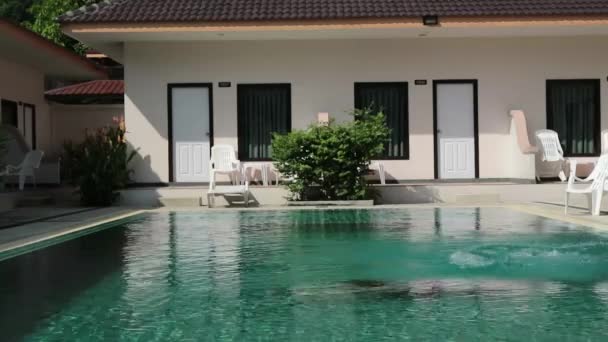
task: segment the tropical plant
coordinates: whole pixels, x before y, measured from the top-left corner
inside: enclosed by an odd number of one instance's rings
[[[5,155],[7,152],[8,145],[9,139],[4,129],[0,128],[0,162],[1,164],[4,160]]]
[[[6,165],[6,160],[5,160],[8,149],[9,138],[5,130],[0,127],[0,172],[5,169]],[[4,183],[5,181],[4,177],[0,176],[0,189],[1,191],[4,187]]]
[[[5,158],[8,151],[8,148],[9,138],[5,130],[0,127],[0,170],[2,170],[5,166]]]
[[[373,158],[379,156],[384,150],[384,146],[388,141],[390,130],[386,127],[385,117],[382,112],[374,113],[369,109],[353,110],[354,121],[338,124],[332,121],[327,125],[313,125],[305,130],[298,130],[285,134],[275,134],[272,143],[273,158],[277,169],[284,176],[292,179],[288,185],[292,200],[357,200],[371,198],[371,193],[364,176],[369,175],[369,166]]]
[[[67,176],[69,181],[76,186],[83,204],[89,206],[108,206],[114,203],[119,197],[117,190],[126,187],[130,180],[131,170],[128,165],[135,155],[136,151],[129,151],[125,137],[124,122],[117,127],[108,127],[97,130],[93,133],[87,133],[83,142],[79,143],[68,142],[64,143],[64,152],[62,157],[63,171]]]

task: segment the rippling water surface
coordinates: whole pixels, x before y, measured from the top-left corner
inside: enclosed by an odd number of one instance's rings
[[[243,212],[187,212],[151,214],[143,219],[0,262],[0,341],[263,341],[375,341],[390,340],[481,341],[500,340],[523,341],[607,341],[608,333],[608,236],[570,225],[504,209],[401,209]]]

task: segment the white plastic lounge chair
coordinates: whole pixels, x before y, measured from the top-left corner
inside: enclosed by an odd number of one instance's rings
[[[576,161],[571,161],[571,170],[565,196],[565,214],[568,214],[569,198],[571,194],[583,194],[587,195],[589,204],[589,209],[592,215],[600,215],[602,200],[604,194],[608,189],[607,179],[608,175],[608,154],[604,154],[599,159],[593,171],[588,178],[582,179],[576,177]]]
[[[566,162],[563,156],[564,152],[561,146],[557,132],[551,130],[543,129],[535,132],[537,146],[541,155],[541,161],[546,162],[560,162],[559,172],[558,177],[563,181],[567,180],[564,169]],[[536,178],[540,181],[540,177],[538,171],[538,165]]]
[[[44,152],[39,150],[33,150],[28,152],[25,156],[23,160],[20,164],[16,166],[12,165],[7,165],[4,171],[0,172],[0,177],[11,176],[19,176],[19,188],[22,192],[24,189],[26,178],[28,176],[32,177],[34,188],[36,185],[35,170],[39,168]]]
[[[231,182],[235,185],[240,183],[241,169],[240,161],[236,157],[235,149],[230,145],[217,144],[211,148],[210,173],[210,183],[215,185],[215,176],[218,174],[225,174],[230,176]]]
[[[608,130],[603,130],[601,133],[601,154],[608,154]]]
[[[384,165],[381,161],[376,161],[371,163],[370,168],[372,170],[377,170],[378,172],[379,177],[380,181],[380,184],[385,185],[386,183],[386,176],[385,172]]]
[[[215,207],[215,196],[226,195],[242,195],[245,206],[248,207],[249,201],[249,190],[248,188],[249,184],[248,180],[245,180],[244,184],[240,185],[216,186],[212,183],[207,193],[208,207],[211,208]]]

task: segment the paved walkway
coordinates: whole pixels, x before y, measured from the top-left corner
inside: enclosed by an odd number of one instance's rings
[[[57,218],[81,212],[95,210],[95,208],[69,207],[57,207],[50,206],[46,207],[23,207],[17,208],[7,211],[1,213],[0,218],[0,229],[4,229],[18,226],[43,220],[47,220],[53,218]]]
[[[118,207],[100,208],[96,209],[88,208],[77,207],[73,208],[20,208],[15,211],[1,214],[4,219],[5,215],[12,215],[23,220],[29,220],[29,222],[12,228],[0,229],[0,253],[13,249],[24,247],[28,245],[40,242],[66,234],[79,232],[98,225],[127,218],[141,213],[144,211],[127,208]],[[37,218],[36,220],[32,222],[33,218]],[[43,216],[46,212],[47,216]]]

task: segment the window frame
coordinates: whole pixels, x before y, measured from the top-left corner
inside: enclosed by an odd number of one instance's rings
[[[406,102],[405,111],[405,121],[406,126],[403,130],[405,134],[403,138],[406,148],[404,148],[405,155],[397,157],[392,157],[384,155],[376,158],[373,160],[410,160],[410,123],[409,116],[410,112],[409,87],[409,82],[405,81],[377,81],[373,82],[354,82],[354,108],[357,108],[357,99],[362,87],[367,86],[395,86],[404,87],[405,91],[405,98]],[[393,129],[390,126],[389,129]]]
[[[287,132],[291,132],[292,128],[292,118],[293,114],[292,109],[292,83],[238,83],[236,92],[237,102],[237,143],[238,151],[237,149],[238,159],[242,162],[269,162],[274,160],[271,158],[253,158],[244,155],[244,153],[241,148],[241,141],[244,135],[241,124],[241,116],[239,102],[240,97],[239,94],[242,88],[255,88],[285,87],[288,94],[288,99],[287,103],[288,109],[287,121],[286,124],[288,129]]]
[[[32,117],[31,126],[28,128],[32,131],[31,134],[32,134],[31,149],[35,150],[37,145],[36,118],[36,106],[33,104],[23,102],[22,105],[22,111],[21,109],[22,114],[23,126],[24,130],[22,133],[27,142],[26,133],[28,129],[26,117],[26,108],[30,108],[32,111]]]
[[[601,79],[590,78],[588,79],[547,79],[545,88],[546,94],[546,127],[551,130],[555,130],[553,119],[553,108],[550,93],[550,88],[551,84],[564,83],[589,83],[593,82],[594,86],[595,104],[594,102],[595,111],[593,114],[595,123],[593,135],[594,139],[594,153],[578,153],[572,154],[567,152],[568,148],[564,149],[564,157],[598,157],[601,153]]]

